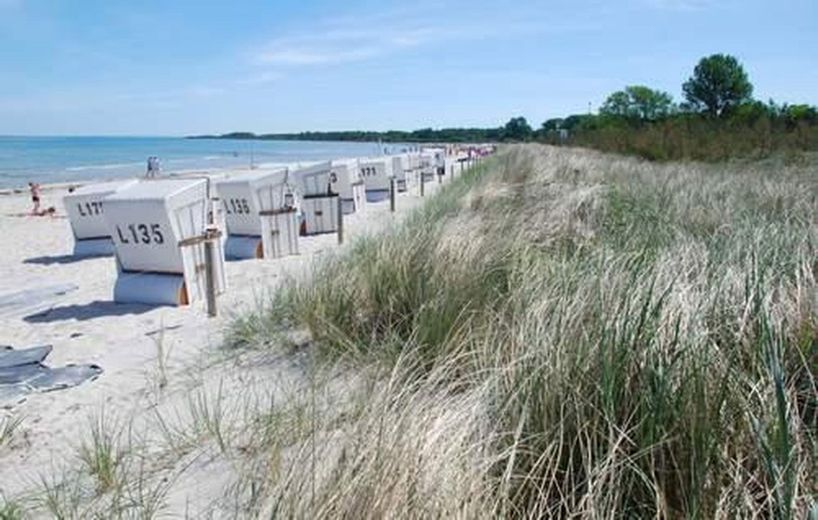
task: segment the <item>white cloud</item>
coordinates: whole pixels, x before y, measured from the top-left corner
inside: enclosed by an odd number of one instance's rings
[[[297,66],[335,64],[366,60],[407,48],[421,45],[433,40],[434,30],[428,27],[389,25],[379,27],[370,25],[371,29],[363,30],[353,27],[344,27],[316,30],[312,35],[281,38],[268,43],[259,50],[255,52],[253,58],[256,63],[267,65],[282,65]]]
[[[288,47],[274,48],[261,52],[257,57],[259,63],[277,65],[312,65],[338,63],[362,60],[379,55],[381,51],[373,46],[361,46],[341,49]]]
[[[716,4],[716,0],[642,0],[649,6],[657,9],[677,11],[700,11],[712,7]]]
[[[415,11],[403,10],[375,13],[357,17],[347,16],[319,21],[311,26],[299,28],[299,32],[274,39],[249,51],[250,59],[254,64],[266,66],[308,66],[337,64],[367,60],[423,46],[430,46],[452,41],[466,41],[474,39],[499,38],[526,33],[567,30],[574,30],[576,26],[543,21],[521,16],[517,19],[501,19],[502,14],[487,20],[484,16],[469,18],[469,13],[462,13],[455,18],[444,12]]]

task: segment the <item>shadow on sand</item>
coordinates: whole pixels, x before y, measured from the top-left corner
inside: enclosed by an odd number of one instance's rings
[[[70,264],[92,259],[108,257],[112,255],[77,256],[71,255],[58,255],[54,256],[44,256],[28,258],[22,262],[26,264],[41,265]]]
[[[86,304],[76,305],[78,304],[54,307],[49,310],[36,313],[22,318],[28,323],[47,323],[72,320],[84,321],[102,317],[107,317],[143,314],[160,306],[155,305],[137,304],[120,304],[109,301],[96,301]]]

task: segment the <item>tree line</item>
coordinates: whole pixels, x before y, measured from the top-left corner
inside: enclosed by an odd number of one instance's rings
[[[633,154],[654,160],[694,159],[699,160],[721,160],[733,157],[764,157],[778,151],[799,151],[818,150],[818,108],[804,104],[779,104],[771,100],[766,103],[753,98],[754,89],[744,68],[734,56],[716,54],[701,59],[682,86],[684,100],[676,104],[669,93],[641,85],[632,85],[608,95],[597,114],[582,114],[546,120],[536,131],[521,117],[511,119],[504,127],[506,138],[519,141],[537,140],[557,144],[586,146],[608,151]]]
[[[642,85],[632,85],[608,95],[597,114],[578,114],[546,120],[535,130],[523,116],[511,118],[504,126],[495,128],[453,128],[379,132],[356,131],[283,133],[258,135],[246,132],[237,132],[216,136],[197,136],[203,138],[285,140],[384,142],[502,142],[539,141],[553,144],[586,146],[608,151],[633,154],[654,160],[691,159],[718,160],[739,156],[766,156],[776,151],[818,150],[818,108],[804,104],[778,104],[771,100],[766,103],[753,98],[754,88],[742,64],[732,55],[716,54],[701,59],[682,86],[684,100],[677,104],[669,93]]]
[[[387,143],[461,143],[494,142],[508,140],[502,127],[497,128],[450,128],[438,129],[428,128],[411,131],[405,131],[393,130],[384,132],[368,131],[337,131],[286,133],[256,134],[248,132],[236,132],[219,135],[210,135],[190,136],[191,139],[243,139],[268,140],[331,141],[368,142],[381,141]]]

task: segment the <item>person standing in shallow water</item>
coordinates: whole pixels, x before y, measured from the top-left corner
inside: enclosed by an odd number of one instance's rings
[[[40,212],[40,203],[41,205],[40,194],[41,188],[39,183],[30,182],[28,183],[30,191],[33,207],[31,213],[33,215],[38,215]]]

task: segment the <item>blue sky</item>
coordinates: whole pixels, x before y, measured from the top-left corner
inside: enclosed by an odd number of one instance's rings
[[[245,130],[259,132],[355,129],[379,130],[453,126],[498,126],[514,115],[525,115],[536,127],[547,118],[596,109],[610,92],[629,84],[645,84],[680,97],[680,86],[701,56],[719,52],[734,54],[745,64],[759,99],[818,104],[818,2],[814,0],[601,0],[508,2],[477,0],[430,1],[224,0],[0,0],[0,134],[177,135]]]

